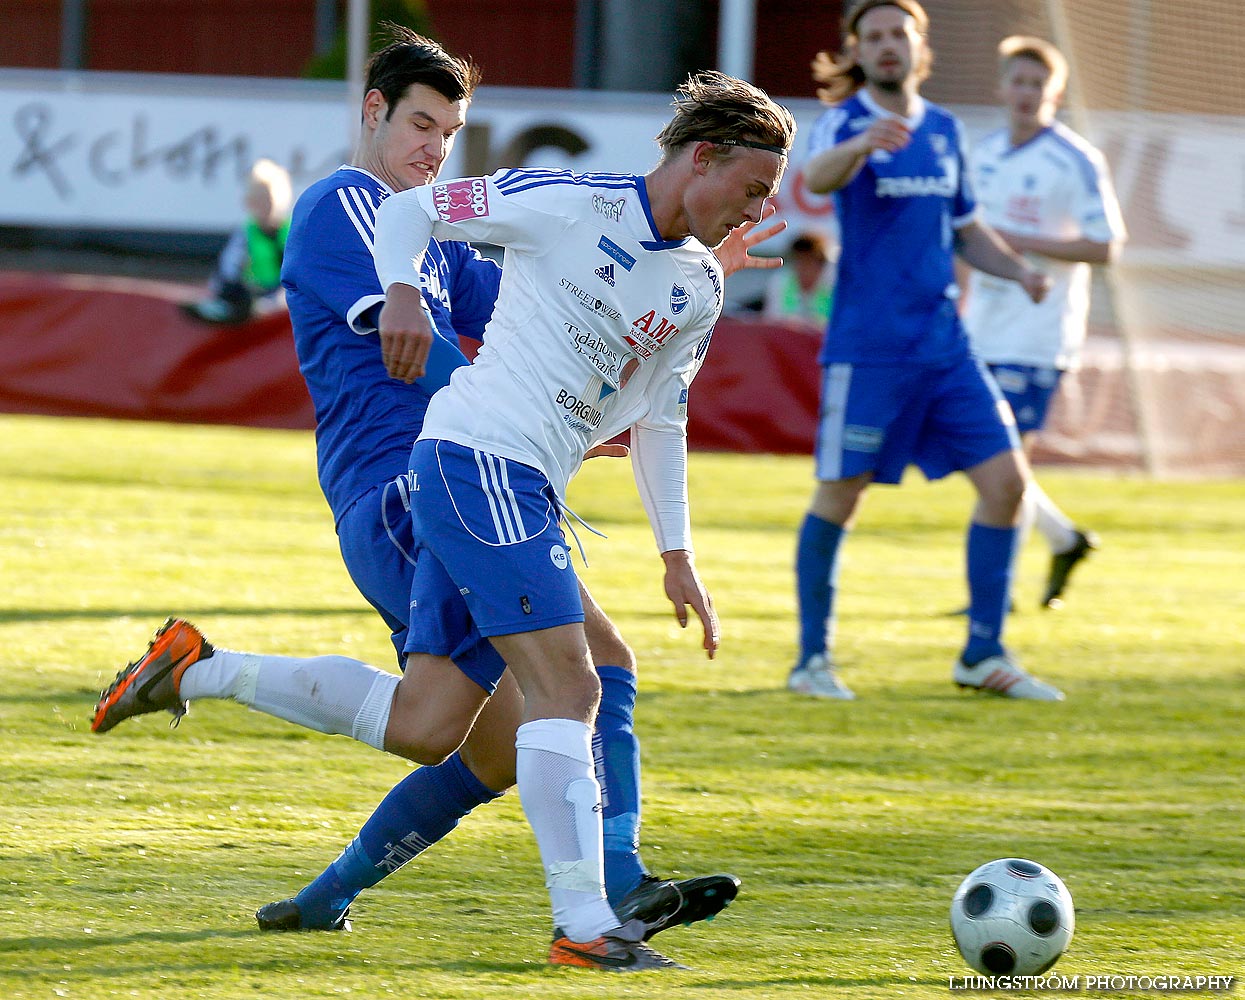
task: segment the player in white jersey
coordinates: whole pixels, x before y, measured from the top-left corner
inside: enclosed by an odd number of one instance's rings
[[[360,139],[352,162],[310,187],[296,209],[284,271],[300,365],[316,405],[318,469],[350,575],[389,626],[406,675],[404,691],[418,685],[426,701],[454,687],[423,679],[420,661],[408,665],[406,651],[414,561],[411,522],[403,505],[409,455],[431,395],[465,359],[457,350],[457,333],[478,340],[497,296],[501,269],[459,241],[431,245],[417,278],[438,330],[438,357],[413,385],[391,379],[385,369],[375,318],[384,300],[372,253],[375,206],[394,192],[433,182],[463,122],[479,71],[420,36],[393,28],[394,40],[369,61]],[[470,703],[471,733],[465,741],[452,723],[447,737],[386,747],[385,723],[398,676],[344,656],[293,657],[217,649],[190,623],[176,618],[161,628],[143,656],[125,668],[99,700],[91,729],[103,734],[127,718],[168,709],[180,720],[190,699],[227,698],[321,732],[343,733],[377,748],[393,750],[428,766],[410,772],[393,788],[336,860],[293,898],[262,906],[255,916],[262,930],[347,930],[348,908],[356,897],[450,832],[462,817],[514,783],[514,737],[522,698],[492,649],[464,650],[458,665],[481,691],[495,691],[484,710]],[[646,935],[714,916],[735,897],[739,880],[724,874],[669,881],[649,874],[639,855],[640,757],[634,726],[636,656],[585,590],[586,630],[603,691],[593,747],[608,799],[604,808],[606,885],[618,913],[645,921]],[[741,227],[714,250],[726,271],[780,263],[748,255],[749,247],[781,228]]]
[[[1054,118],[1067,82],[1067,62],[1056,47],[1038,37],[1012,36],[999,43],[1000,95],[1008,115],[1008,126],[985,137],[972,152],[971,167],[974,186],[985,218],[1012,248],[1037,262],[1051,278],[1052,289],[1044,300],[1035,304],[1013,284],[978,271],[971,272],[965,322],[976,354],[987,363],[1014,411],[1026,454],[1031,452],[1063,373],[1078,369],[1087,326],[1092,265],[1113,261],[1125,238],[1125,228],[1103,155],[1087,141]],[[1073,567],[1097,546],[1094,534],[1076,527],[1031,477],[1024,496],[1025,527],[1035,522],[1051,549],[1051,566],[1042,606],[1057,607]]]
[[[376,260],[387,301],[379,319],[382,341],[409,344],[414,333],[431,345],[433,333],[409,274],[431,237],[487,240],[507,248],[499,299],[475,364],[458,370],[432,402],[411,459],[411,512],[420,551],[412,600],[447,622],[446,607],[461,606],[460,650],[490,639],[524,691],[524,721],[516,734],[517,787],[541,852],[556,925],[550,961],[613,968],[668,967],[673,964],[637,941],[637,928],[621,923],[607,903],[602,884],[600,796],[592,765],[591,727],[601,689],[591,667],[574,572],[559,524],[567,484],[590,447],[630,427],[636,479],[665,564],[665,589],[683,626],[690,606],[702,623],[704,647],[711,657],[718,646],[718,622],[693,562],[686,487],[686,412],[688,388],[702,360],[722,303],[722,271],[710,250],[740,224],[759,221],[767,198],[777,190],[794,133],[794,119],[760,90],[721,74],[704,73],[690,79],[675,100],[676,113],[657,138],[663,158],[648,175],[575,175],[563,171],[511,170],[400,193],[384,202],[377,216]],[[399,692],[390,717],[390,732],[418,734],[439,720]],[[423,371],[424,351],[400,349],[386,354],[390,375],[411,380]],[[445,679],[471,693],[446,660]]]

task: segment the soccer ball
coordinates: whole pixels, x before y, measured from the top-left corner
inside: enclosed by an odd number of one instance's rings
[[[951,932],[963,957],[970,966],[984,975],[1007,976],[1037,975],[1051,968],[1066,949],[1074,932],[1074,909],[1071,895],[1059,877],[1043,866],[1032,861],[1012,858],[992,861],[977,868],[960,885],[953,897],[950,913]]]

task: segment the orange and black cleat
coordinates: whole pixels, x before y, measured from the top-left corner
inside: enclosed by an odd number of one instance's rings
[[[661,954],[641,940],[632,940],[644,931],[638,921],[630,921],[627,925],[588,942],[581,943],[572,941],[559,929],[555,929],[549,956],[549,964],[604,970],[612,972],[635,972],[668,969],[684,969],[688,968]]]
[[[188,666],[215,653],[214,647],[193,624],[181,619],[169,618],[155,634],[143,656],[123,669],[99,698],[91,724],[92,731],[103,734],[127,718],[166,709],[173,713],[173,726],[188,712],[188,705],[179,696],[179,681]]]

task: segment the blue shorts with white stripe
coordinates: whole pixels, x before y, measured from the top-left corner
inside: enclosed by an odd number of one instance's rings
[[[433,637],[442,648],[450,637],[469,644],[476,637],[528,632],[584,620],[578,583],[559,521],[559,506],[554,490],[544,474],[532,467],[442,440],[421,440],[412,448],[410,498],[415,541],[419,548],[412,591],[410,642],[429,633],[419,624],[425,610],[442,630],[455,617],[445,613],[446,606],[460,601],[465,613],[456,625],[461,635]]]

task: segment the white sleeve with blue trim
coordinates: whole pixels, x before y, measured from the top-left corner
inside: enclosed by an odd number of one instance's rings
[[[534,206],[549,195],[537,188],[531,195],[526,189],[509,193],[497,184],[497,178],[505,185],[512,171],[502,171],[490,177],[467,178],[411,189],[387,198],[377,214],[376,245],[377,271],[384,289],[396,282],[406,282],[412,261],[418,261],[431,238],[484,241],[536,256],[554,247],[571,221]]]

